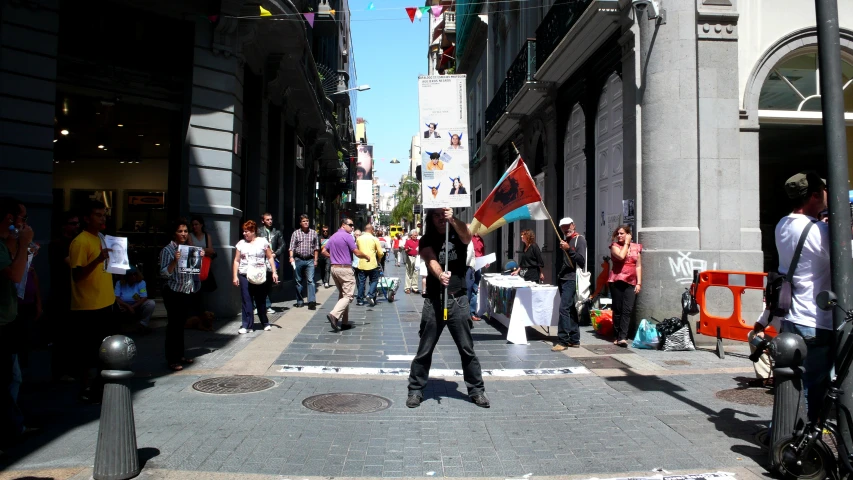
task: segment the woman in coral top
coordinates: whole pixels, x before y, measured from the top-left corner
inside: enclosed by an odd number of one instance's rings
[[[642,269],[641,261],[642,245],[632,242],[632,231],[630,225],[621,225],[614,231],[610,248],[613,267],[609,275],[608,281],[612,298],[613,322],[616,338],[613,343],[624,348],[628,347],[627,335],[637,295],[641,292]]]

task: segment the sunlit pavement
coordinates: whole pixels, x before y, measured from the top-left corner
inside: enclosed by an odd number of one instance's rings
[[[292,308],[276,316],[274,331],[237,336],[238,319],[219,320],[216,332],[187,331],[187,348],[197,361],[178,375],[167,370],[161,359],[164,328],[137,339],[140,355],[133,384],[138,445],[145,478],[459,477],[476,478],[600,477],[655,474],[654,469],[697,472],[733,471],[742,479],[760,476],[765,455],[755,436],[770,418],[771,407],[730,403],[714,396],[720,390],[740,388],[753,376],[744,345],[732,347],[724,361],[708,350],[678,353],[650,351],[609,352],[607,340],[595,338],[589,327],[582,328],[582,348],[550,353],[552,338],[528,328],[529,346],[506,344],[505,330],[483,321],[474,325],[475,348],[485,371],[486,392],[492,403],[491,409],[478,408],[468,399],[463,379],[453,373],[461,366],[451,337],[443,334],[432,367],[445,373],[431,379],[420,408],[406,408],[406,370],[415,351],[422,298],[399,291],[393,304],[382,297],[376,307],[351,306],[352,329],[334,334],[325,318],[338,293],[319,287],[317,311],[293,308],[293,301],[277,304]],[[28,476],[48,478],[90,478],[97,436],[99,407],[77,404],[75,385],[46,382],[43,355],[36,355],[26,373],[20,400],[31,423],[42,426],[40,433],[0,457],[0,479]],[[389,408],[371,413],[332,414],[312,411],[302,401],[314,395],[346,392],[375,394],[391,401]],[[204,378],[247,373],[273,380],[274,387],[254,393],[222,395],[198,393],[191,385]],[[387,275],[402,278],[402,269],[389,266]],[[605,361],[600,369],[589,358]]]

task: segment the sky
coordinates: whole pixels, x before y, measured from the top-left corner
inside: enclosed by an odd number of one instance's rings
[[[426,3],[403,0],[373,0],[375,9],[367,11],[370,0],[350,0],[352,43],[354,52],[358,85],[370,84],[371,90],[358,92],[356,115],[367,120],[368,143],[373,144],[376,175],[380,180],[382,194],[393,191],[387,184],[396,184],[409,167],[409,151],[412,136],[418,133],[418,76],[427,74],[428,30],[429,23],[426,14],[421,21],[410,22],[404,7],[422,6]],[[395,157],[402,163],[395,165],[388,163]]]

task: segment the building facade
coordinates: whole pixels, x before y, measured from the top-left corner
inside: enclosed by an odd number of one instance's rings
[[[643,244],[643,290],[637,299],[638,318],[666,318],[681,313],[680,296],[695,270],[767,271],[777,267],[773,230],[777,221],[788,212],[781,185],[788,176],[807,168],[826,174],[818,81],[814,4],[789,0],[658,0],[659,8],[638,12],[629,0],[534,0],[527,2],[457,2],[456,72],[467,74],[472,181],[476,207],[515,157],[515,145],[525,160],[554,219],[570,215],[589,242],[588,263],[594,278],[602,271],[613,231],[621,222],[633,225],[637,241]],[[554,249],[558,238],[548,221],[506,226],[486,238],[487,250],[498,251],[499,265],[518,255],[520,229],[533,228],[547,260],[546,277],[551,283],[560,260]],[[853,0],[838,0],[839,7],[848,140],[853,134]],[[731,312],[731,294],[711,292],[713,312]],[[760,308],[761,293],[745,298],[744,319]]]
[[[230,287],[232,247],[241,237],[241,223],[269,211],[288,239],[300,214],[308,214],[314,223],[335,223],[346,187],[346,159],[354,139],[354,95],[347,91],[355,83],[347,0],[294,0],[246,0],[150,2],[127,0],[84,2],[38,0],[0,2],[0,190],[25,202],[39,242],[49,248],[52,218],[91,199],[103,200],[109,208],[108,233],[129,238],[132,262],[140,264],[150,286],[156,284],[158,251],[171,239],[170,222],[180,216],[198,215],[204,219],[219,257],[211,264],[220,288],[206,300],[208,309],[225,316],[239,312],[239,291]],[[49,284],[46,266],[37,264],[45,286]],[[302,15],[314,11],[313,25]],[[293,273],[284,268],[283,279],[289,281]]]

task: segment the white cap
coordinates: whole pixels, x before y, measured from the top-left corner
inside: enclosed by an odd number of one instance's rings
[[[569,217],[565,217],[561,219],[558,226],[569,225],[575,222]]]

